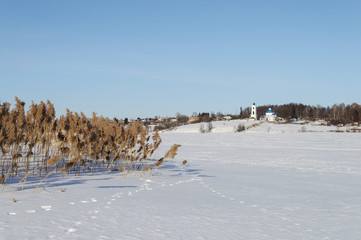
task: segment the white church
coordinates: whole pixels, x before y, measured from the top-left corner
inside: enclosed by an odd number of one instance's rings
[[[263,120],[272,122],[277,120],[277,116],[270,107],[269,109],[265,114],[260,117],[260,120]],[[255,103],[253,103],[251,110],[250,120],[257,120],[257,109]]]

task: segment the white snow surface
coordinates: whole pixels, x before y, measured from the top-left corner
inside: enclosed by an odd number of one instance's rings
[[[57,187],[46,184],[40,189],[35,189],[30,185],[11,193],[15,186],[11,184],[4,190],[0,197],[0,239],[218,239],[360,239],[361,232],[361,134],[327,132],[337,127],[290,124],[279,124],[265,123],[237,134],[234,130],[240,123],[250,126],[258,121],[228,121],[214,122],[212,132],[201,134],[199,130],[200,124],[185,125],[172,131],[161,132],[163,142],[154,159],[160,158],[173,143],[182,144],[175,159],[167,161],[160,172],[146,173],[132,173],[126,176],[116,173],[98,173],[94,175],[73,176],[51,175],[48,180]],[[307,132],[301,132],[302,126],[306,126]],[[182,165],[182,160],[187,160],[188,164]],[[16,199],[16,203],[12,202],[11,195]],[[58,189],[65,188],[65,193]]]

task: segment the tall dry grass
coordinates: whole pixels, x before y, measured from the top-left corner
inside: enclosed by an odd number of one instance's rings
[[[165,158],[174,157],[180,145],[173,145],[163,158],[155,162],[151,160],[152,155],[159,147],[162,141],[158,132],[150,133],[147,127],[140,121],[134,121],[126,125],[121,120],[105,118],[94,113],[91,118],[87,118],[83,113],[71,112],[68,108],[66,114],[56,118],[54,106],[49,100],[45,103],[41,101],[38,105],[33,102],[25,113],[25,103],[16,97],[15,107],[11,109],[9,103],[0,104],[0,181],[4,186],[9,178],[18,178],[22,180],[28,176],[44,177],[53,172],[75,173],[117,170],[124,172],[137,171],[147,171],[159,166]]]

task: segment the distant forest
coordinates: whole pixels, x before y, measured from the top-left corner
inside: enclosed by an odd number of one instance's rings
[[[305,120],[317,120],[322,119],[331,122],[332,124],[345,123],[350,123],[359,122],[361,118],[361,105],[354,103],[350,105],[346,105],[343,103],[339,104],[335,104],[331,107],[323,107],[320,105],[314,106],[292,103],[287,104],[279,105],[271,105],[257,106],[257,116],[258,118],[265,114],[268,109],[270,108],[280,117],[286,120],[292,119],[293,118]],[[248,118],[250,113],[250,108],[248,108],[243,111],[241,107],[241,118]]]

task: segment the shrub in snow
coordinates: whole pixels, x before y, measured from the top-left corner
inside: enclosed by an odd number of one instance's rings
[[[211,122],[210,121],[207,125],[207,132],[211,132],[213,128],[213,126]]]
[[[200,133],[205,133],[206,131],[203,124],[201,124],[199,128]]]
[[[210,122],[208,123],[206,129],[205,127],[202,123],[199,128],[200,133],[210,133],[212,131],[213,127],[212,123]]]
[[[236,132],[241,132],[246,130],[246,129],[245,125],[240,123],[237,127],[236,130]]]

